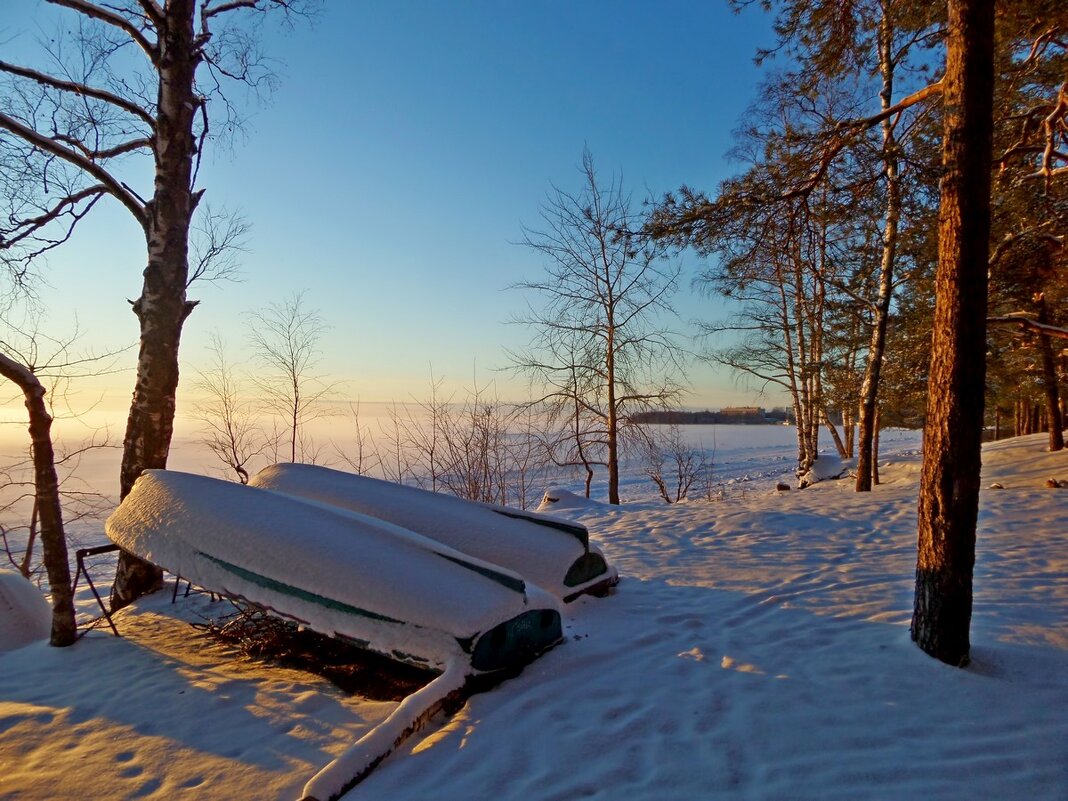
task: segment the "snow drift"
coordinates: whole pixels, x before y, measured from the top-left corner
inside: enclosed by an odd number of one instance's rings
[[[0,652],[17,648],[38,640],[48,640],[51,630],[51,610],[45,596],[21,574],[10,570],[0,570]]]

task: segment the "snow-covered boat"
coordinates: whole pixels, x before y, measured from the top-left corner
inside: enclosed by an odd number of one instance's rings
[[[390,523],[343,509],[262,489],[175,471],[147,471],[106,523],[107,536],[124,549],[208,589],[250,601],[325,634],[336,635],[401,661],[438,667],[465,661],[474,673],[517,668],[561,640],[559,600],[512,572]]]
[[[337,506],[399,525],[474,557],[511,570],[568,602],[583,593],[602,592],[618,581],[617,571],[608,565],[599,549],[590,545],[588,530],[580,524],[543,514],[473,501],[314,465],[286,463],[269,466],[251,479],[250,485]]]

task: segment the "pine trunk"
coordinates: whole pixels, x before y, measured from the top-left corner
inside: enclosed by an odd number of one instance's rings
[[[951,665],[963,666],[969,661],[973,571],[981,460],[985,371],[987,279],[989,253],[994,11],[993,0],[949,0],[944,89],[943,174],[939,221],[939,260],[936,278],[936,299],[918,515],[918,544],[914,612],[911,625],[911,637],[925,652]]]
[[[183,324],[194,305],[185,299],[188,279],[188,242],[191,219],[198,198],[192,190],[192,168],[196,145],[193,133],[194,114],[198,105],[194,90],[194,0],[172,0],[165,5],[166,20],[159,32],[159,83],[154,195],[147,207],[148,218],[145,227],[148,255],[141,297],[132,305],[140,326],[140,346],[135,387],[125,437],[120,479],[120,495],[125,498],[144,469],[165,469],[172,435],[179,372],[178,351]],[[141,595],[159,588],[163,582],[161,569],[124,551],[120,556],[111,597],[112,609],[122,608]]]
[[[1060,402],[1055,359],[1050,337],[1040,333],[1039,343],[1042,356],[1043,372],[1043,381],[1046,399],[1046,415],[1048,423],[1049,443],[1049,451],[1054,452],[1064,449],[1063,426],[1060,411]],[[1045,324],[1049,322],[1047,303],[1041,295],[1038,301],[1038,322]]]

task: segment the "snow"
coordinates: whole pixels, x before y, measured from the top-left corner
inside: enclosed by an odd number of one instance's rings
[[[441,666],[462,652],[459,640],[470,640],[500,623],[533,609],[557,610],[557,600],[515,574],[388,523],[334,507],[194,474],[153,470],[142,475],[127,498],[106,522],[107,535],[118,545],[201,586],[246,599],[300,621],[325,634],[339,633],[369,643],[376,651],[408,655]]]
[[[543,495],[542,501],[537,508],[537,512],[556,512],[576,509],[587,508],[598,503],[561,487],[550,487]]]
[[[799,480],[800,485],[805,487],[820,482],[844,477],[853,466],[851,460],[844,460],[836,455],[822,454],[818,458]]]
[[[466,677],[466,666],[455,660],[436,678],[400,703],[390,716],[311,778],[302,791],[302,801],[317,801],[334,797],[355,780],[372,769],[412,732],[421,729],[429,722],[431,712],[440,710],[440,706],[450,694],[459,691],[464,685]]]
[[[1047,489],[1046,478],[1068,479],[1068,453],[1047,454],[1044,434],[1003,441],[984,448],[984,481],[980,509],[970,667],[953,669],[925,656],[909,640],[915,549],[918,436],[901,432],[882,441],[881,484],[870,494],[854,494],[851,481],[825,481],[802,491],[775,493],[775,482],[792,469],[788,445],[760,444],[755,426],[753,447],[731,464],[722,442],[716,459],[722,499],[667,505],[640,498],[637,471],[628,473],[628,503],[621,507],[586,502],[552,511],[582,521],[624,578],[609,598],[581,598],[564,609],[567,641],[494,690],[473,697],[458,711],[406,741],[344,799],[545,800],[581,798],[650,801],[704,798],[759,799],[1051,799],[1068,797],[1068,489]],[[373,731],[399,707],[345,696],[313,676],[245,662],[194,635],[182,621],[210,611],[205,596],[169,603],[168,591],[120,612],[121,640],[96,630],[69,649],[54,649],[39,641],[0,654],[0,797],[31,801],[97,798],[171,800],[219,797],[295,801],[311,777],[366,736],[388,738],[390,725]]]
[[[265,469],[251,479],[249,485],[337,506],[392,523],[433,539],[466,554],[513,571],[560,598],[574,594],[584,586],[610,579],[614,573],[609,568],[591,580],[574,585],[566,585],[565,578],[573,564],[588,553],[588,534],[584,527],[548,516],[479,503],[315,465],[279,464]]]
[[[0,570],[0,653],[40,640],[47,640],[51,632],[51,608],[44,594],[19,573],[11,570]]]

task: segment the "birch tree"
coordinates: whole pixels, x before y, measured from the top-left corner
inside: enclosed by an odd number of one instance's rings
[[[306,433],[305,425],[330,413],[322,404],[332,396],[335,387],[315,372],[322,357],[319,344],[327,328],[319,312],[306,306],[303,293],[297,293],[285,301],[271,304],[248,315],[250,341],[256,358],[264,370],[253,380],[260,393],[264,409],[282,421],[289,461],[296,462],[313,456],[313,445]]]
[[[124,441],[119,487],[124,498],[143,469],[165,467],[173,430],[178,372],[178,348],[184,323],[197,304],[187,294],[190,282],[190,233],[204,190],[196,188],[199,166],[215,120],[224,133],[239,120],[223,89],[234,82],[267,91],[274,79],[260,53],[250,24],[266,11],[298,11],[299,0],[116,0],[106,3],[87,0],[47,0],[69,11],[74,30],[69,40],[42,44],[42,66],[0,62],[0,74],[6,78],[5,104],[0,114],[0,136],[4,150],[3,189],[9,212],[0,223],[0,240],[11,277],[24,282],[37,258],[68,241],[75,227],[104,199],[125,207],[143,233],[148,256],[140,296],[131,303],[141,332],[135,385]],[[121,554],[111,601],[115,609],[161,584],[161,570],[125,552]],[[150,185],[138,192],[128,181],[134,160],[151,174]]]
[[[225,467],[235,475],[241,484],[247,484],[250,477],[250,465],[267,451],[270,444],[253,403],[245,397],[241,378],[227,357],[224,343],[218,333],[213,333],[210,343],[211,364],[199,371],[194,385],[201,398],[193,405],[193,416],[201,423],[200,440]]]
[[[662,246],[636,235],[643,223],[617,177],[605,185],[599,181],[591,153],[587,149],[582,155],[582,188],[574,193],[555,188],[542,210],[542,228],[524,230],[523,244],[546,260],[545,276],[515,285],[527,294],[529,312],[516,321],[531,328],[532,340],[528,350],[511,354],[514,369],[529,375],[547,409],[559,419],[576,421],[575,445],[587,467],[602,459],[607,468],[609,502],[618,505],[620,453],[630,413],[671,403],[680,395],[677,377],[683,353],[666,324],[679,271],[665,262]],[[589,457],[590,450],[602,451],[603,457]]]

